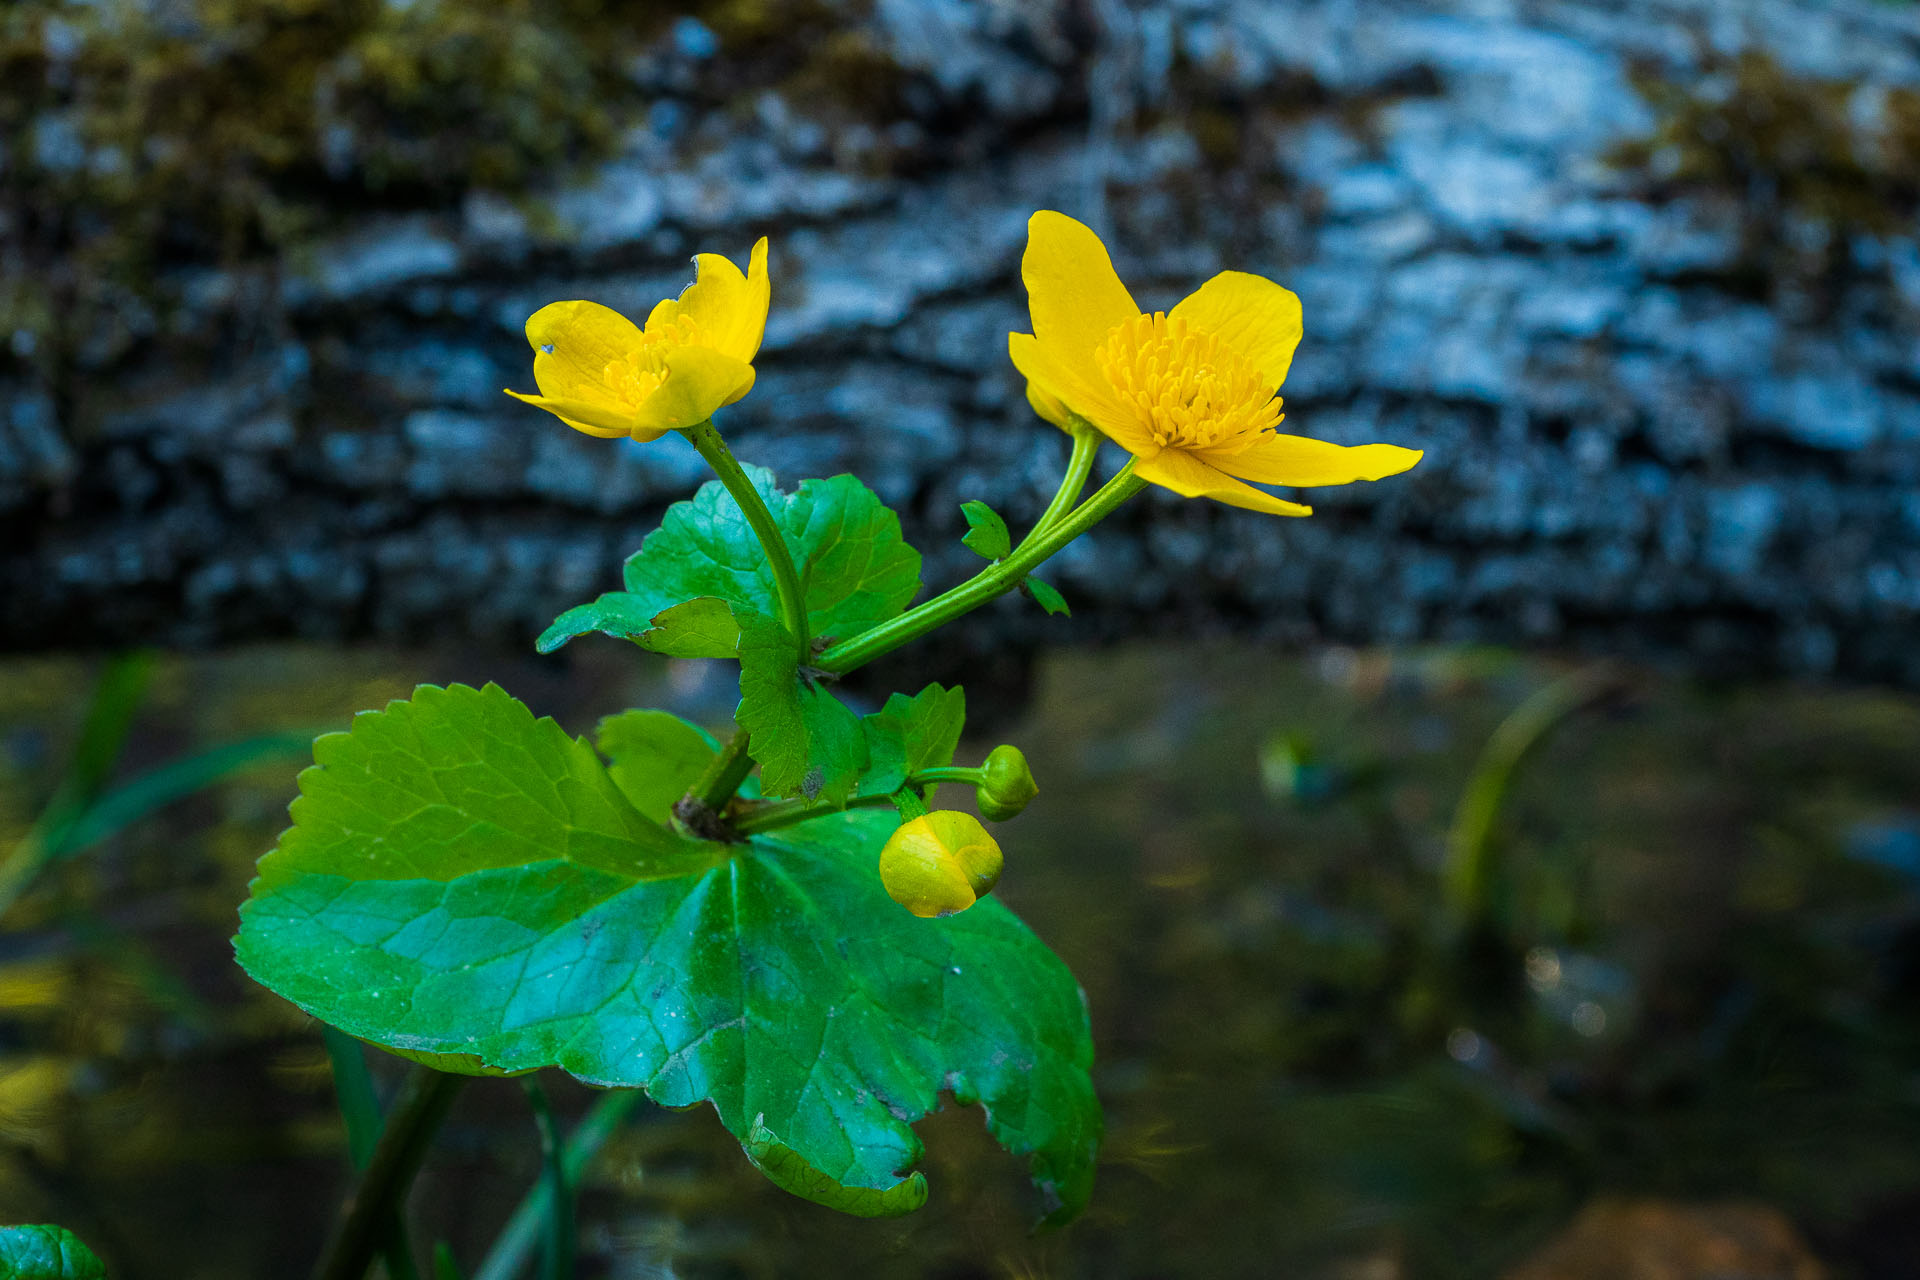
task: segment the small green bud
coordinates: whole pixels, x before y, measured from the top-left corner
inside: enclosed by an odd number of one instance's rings
[[[977,804],[982,815],[992,821],[1004,821],[1017,816],[1038,793],[1038,788],[1022,752],[1015,746],[1003,744],[989,753],[983,765],[984,776],[976,791]]]
[[[1000,848],[976,818],[958,811],[938,810],[903,823],[888,839],[879,858],[880,877],[889,895],[915,915],[926,918],[951,915],[969,908],[996,885],[1004,862]]]

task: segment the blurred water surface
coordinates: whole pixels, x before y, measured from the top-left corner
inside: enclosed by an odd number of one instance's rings
[[[1920,697],[1775,685],[1709,688],[1634,669],[1577,669],[1492,651],[1327,651],[1291,658],[1244,644],[1129,647],[1049,658],[1029,706],[962,750],[1021,742],[1044,789],[1029,812],[1001,830],[1009,867],[999,891],[1068,961],[1088,991],[1109,1128],[1093,1209],[1071,1228],[1036,1238],[1022,1171],[988,1142],[976,1111],[950,1109],[924,1123],[932,1203],[906,1220],[854,1221],[784,1195],[753,1172],[709,1111],[641,1110],[589,1171],[582,1204],[582,1275],[632,1277],[1484,1276],[1511,1267],[1603,1192],[1676,1203],[1748,1201],[1792,1224],[1838,1276],[1904,1276],[1920,1211],[1920,753]],[[253,862],[283,825],[297,762],[281,758],[156,813],[34,876],[0,932],[0,1221],[61,1220],[91,1241],[125,1280],[297,1275],[310,1267],[346,1179],[346,1153],[317,1026],[237,971],[227,943]],[[628,657],[607,644],[560,665],[438,653],[271,648],[157,662],[109,784],[263,730],[332,728],[423,681],[495,679],[575,732],[634,702],[722,723],[733,696],[717,669]],[[538,1169],[533,1125],[512,1082],[476,1081],[460,1101],[415,1195],[422,1238],[446,1237],[470,1267]],[[14,849],[69,775],[98,662],[47,658],[0,666],[0,850]],[[577,1116],[591,1093],[547,1072],[562,1109]],[[375,1054],[380,1081],[397,1082],[399,1064]]]

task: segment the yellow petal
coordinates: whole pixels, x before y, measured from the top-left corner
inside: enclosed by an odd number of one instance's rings
[[[1070,431],[1071,416],[1067,406],[1057,397],[1041,388],[1038,384],[1028,380],[1026,387],[1026,397],[1030,406],[1039,417],[1064,431]]]
[[[1028,379],[1030,404],[1034,388],[1081,416],[1121,446],[1135,453],[1154,448],[1152,439],[1133,411],[1119,401],[1103,378],[1093,384],[1078,376],[1057,359],[1054,351],[1042,345],[1035,335],[1015,333],[1009,335],[1009,354],[1018,371]]]
[[[535,349],[534,375],[544,397],[600,403],[611,408],[619,403],[607,389],[604,374],[609,363],[626,357],[641,344],[641,330],[621,314],[598,303],[577,300],[552,303],[535,312],[525,325],[528,339]]]
[[[1228,271],[1219,273],[1174,307],[1169,319],[1183,319],[1194,329],[1216,335],[1259,369],[1269,387],[1278,387],[1285,379],[1295,349],[1302,335],[1301,307],[1297,295],[1268,279],[1244,272]]]
[[[1312,514],[1310,507],[1276,498],[1241,482],[1183,450],[1166,448],[1152,457],[1138,459],[1134,473],[1143,479],[1188,497],[1203,497],[1234,506],[1278,515],[1305,516]]]
[[[706,346],[691,346],[672,349],[664,357],[666,376],[661,385],[638,408],[635,438],[653,438],[669,430],[681,430],[706,421],[718,409],[743,397],[752,387],[755,377],[752,365]],[[641,431],[652,432],[651,436],[642,437]]]
[[[506,394],[553,413],[569,426],[584,433],[604,438],[620,437],[632,433],[636,420],[633,410],[626,406],[613,406],[585,401],[526,394],[506,388]]]
[[[754,245],[746,274],[728,259],[718,254],[700,254],[695,257],[697,277],[676,299],[658,305],[648,319],[649,330],[684,313],[697,323],[700,343],[740,361],[750,362],[757,353],[763,337],[770,299],[770,285],[767,266],[768,242],[764,236]]]
[[[1116,273],[1105,247],[1092,230],[1064,214],[1042,210],[1030,217],[1028,244],[1022,260],[1022,274],[1029,296],[1034,335],[1055,359],[1086,382],[1105,383],[1093,355],[1116,326],[1139,315],[1139,309]]]
[[[1303,486],[1341,485],[1363,480],[1372,481],[1404,472],[1420,461],[1423,452],[1389,444],[1371,444],[1349,447],[1293,435],[1270,435],[1241,452],[1229,454],[1198,451],[1199,457],[1229,474],[1258,483]]]

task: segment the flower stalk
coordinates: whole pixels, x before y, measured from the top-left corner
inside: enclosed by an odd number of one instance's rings
[[[1097,429],[1077,416],[1069,419],[1072,444],[1067,470],[1053,498],[1023,543],[1042,533],[1061,519],[1080,498],[1088,478],[1102,438]]]
[[[815,668],[832,673],[846,673],[925,634],[1015,588],[1032,570],[1101,520],[1144,487],[1131,459],[1115,476],[1069,514],[1024,541],[1009,557],[993,563],[964,583],[883,624],[824,650],[814,661]]]
[[[804,653],[809,639],[805,602],[789,549],[765,502],[709,419],[683,432],[734,498],[761,545],[773,575],[784,622]]]

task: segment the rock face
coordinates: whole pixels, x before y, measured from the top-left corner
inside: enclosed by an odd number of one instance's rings
[[[1270,274],[1302,295],[1308,333],[1286,388],[1289,428],[1345,442],[1387,440],[1428,451],[1410,476],[1320,494],[1313,520],[1270,519],[1152,494],[1070,551],[1050,574],[1077,608],[1065,635],[1229,625],[1298,640],[1484,640],[1592,648],[1683,660],[1703,671],[1785,671],[1920,684],[1920,227],[1890,147],[1920,144],[1920,8],[1854,0],[1407,0],[875,1],[845,23],[888,82],[871,120],[819,112],[806,92],[734,85],[716,106],[714,40],[680,23],[631,72],[654,104],[614,159],[534,205],[474,194],[458,208],[377,218],[269,264],[178,271],[176,308],[60,388],[0,371],[0,646],[216,644],[266,637],[471,638],[521,647],[559,610],[614,585],[619,559],[702,474],[683,442],[609,444],[572,433],[500,393],[531,382],[521,324],[544,301],[587,296],[637,314],[685,284],[695,250],[742,255],[759,233],[773,238],[774,309],[757,389],[720,421],[741,456],[792,478],[854,470],[900,509],[937,585],[968,571],[959,503],[984,497],[1017,522],[1042,507],[1066,452],[1061,437],[1029,414],[1005,352],[1005,333],[1027,326],[1016,267],[1030,210],[1058,207],[1101,228],[1142,304],[1164,306],[1224,266]],[[1768,141],[1809,114],[1830,103],[1829,131],[1869,155],[1837,176],[1885,207],[1869,218],[1791,185],[1812,160]],[[1015,632],[1064,634],[1027,611]]]

